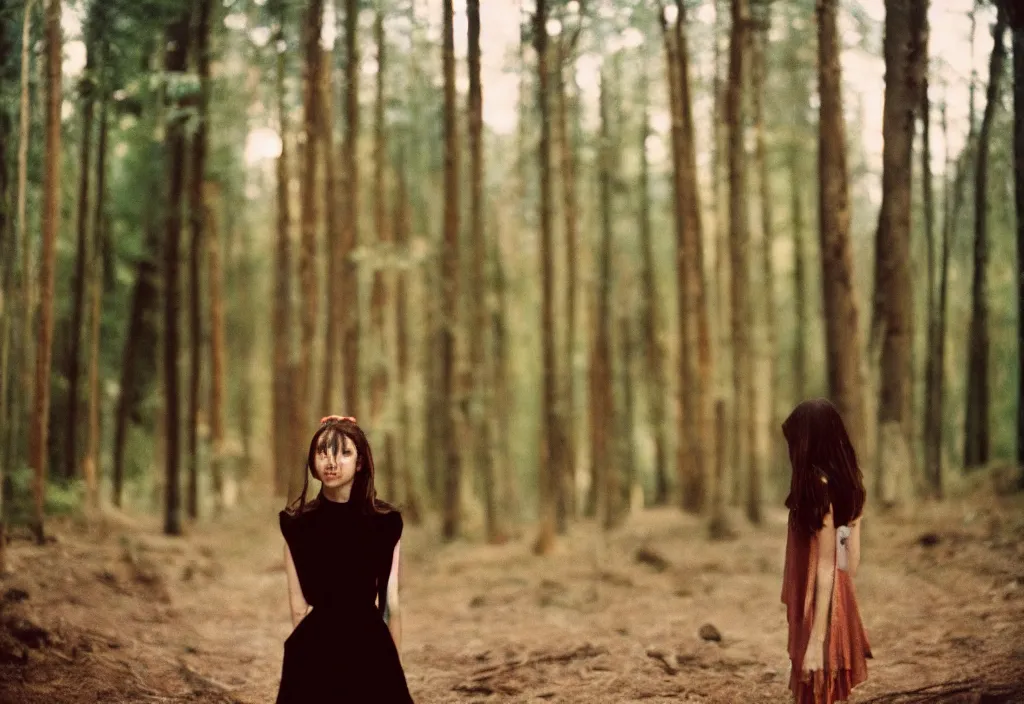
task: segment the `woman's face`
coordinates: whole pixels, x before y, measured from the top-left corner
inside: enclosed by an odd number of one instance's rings
[[[325,487],[333,489],[353,483],[356,474],[358,457],[354,442],[347,436],[339,435],[337,442],[327,442],[323,448],[316,456],[316,468],[318,477]]]

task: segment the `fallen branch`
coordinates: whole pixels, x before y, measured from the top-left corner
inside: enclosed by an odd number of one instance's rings
[[[1021,684],[1005,683],[988,683],[976,678],[935,683],[918,688],[888,693],[864,700],[859,704],[924,704],[937,701],[955,694],[964,694],[973,692],[986,695],[1007,695],[1022,692]]]
[[[470,680],[475,683],[483,682],[493,677],[507,673],[523,667],[529,667],[542,664],[559,663],[569,662],[573,660],[596,657],[606,653],[606,649],[587,644],[567,653],[550,653],[521,660],[503,663],[478,670]]]

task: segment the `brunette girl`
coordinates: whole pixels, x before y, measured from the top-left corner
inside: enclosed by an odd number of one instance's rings
[[[401,621],[398,591],[400,540],[403,524],[399,511],[376,498],[373,457],[366,436],[352,417],[327,416],[313,436],[307,458],[307,470],[302,493],[280,516],[280,526],[286,542],[284,550],[290,608],[294,629],[285,642],[283,668],[277,704],[310,704],[343,702],[396,704],[412,702],[400,660]],[[307,503],[306,494],[310,473],[323,484],[318,496]]]
[[[789,508],[788,535],[781,601],[786,605],[789,630],[788,649],[792,665],[790,688],[797,704],[828,704],[849,699],[851,690],[867,678],[867,658],[872,657],[868,640],[858,612],[853,582],[860,559],[860,527],[865,498],[862,476],[854,449],[837,408],[825,398],[801,402],[781,426],[789,447],[792,468],[791,489],[785,505]]]

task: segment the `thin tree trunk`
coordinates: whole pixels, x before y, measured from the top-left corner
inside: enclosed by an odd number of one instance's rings
[[[35,507],[33,529],[37,543],[44,544],[44,507],[47,466],[48,427],[50,392],[50,370],[52,354],[54,289],[56,256],[56,241],[60,219],[60,158],[61,144],[60,113],[62,86],[62,59],[61,0],[47,0],[45,10],[46,76],[45,164],[43,190],[43,228],[39,275],[40,305],[36,351],[34,402],[29,447],[30,466],[33,470]]]
[[[803,185],[799,163],[800,155],[798,148],[794,145],[790,149],[789,165],[790,177],[793,259],[793,281],[796,312],[796,323],[794,331],[793,381],[794,385],[793,402],[798,403],[807,397],[807,350],[808,332],[807,307],[808,293],[805,256],[804,206],[802,199],[802,191]]]
[[[395,313],[397,321],[396,340],[397,372],[396,376],[401,434],[398,446],[399,453],[394,459],[400,475],[400,482],[404,492],[404,517],[415,526],[421,521],[423,511],[417,485],[411,470],[412,453],[409,439],[411,432],[411,423],[408,384],[409,375],[410,341],[408,302],[409,272],[403,268],[398,271],[395,295]],[[410,257],[409,236],[409,209],[404,150],[399,155],[396,171],[396,188],[393,223],[395,230],[395,245],[400,256]]]
[[[651,423],[654,429],[655,451],[655,505],[664,505],[669,501],[668,460],[668,441],[666,421],[666,405],[668,385],[661,334],[663,319],[654,263],[655,258],[652,237],[649,174],[650,169],[646,145],[651,132],[649,116],[649,78],[646,70],[641,78],[643,97],[641,138],[639,143],[640,155],[640,221],[639,225],[642,266],[642,279],[641,316],[644,344],[644,358],[646,365],[646,385]]]
[[[605,530],[613,527],[616,519],[615,507],[618,502],[615,473],[618,469],[608,458],[612,450],[614,401],[612,390],[611,344],[611,323],[612,275],[611,268],[613,229],[612,216],[613,200],[612,185],[612,137],[610,128],[608,76],[602,71],[600,78],[600,129],[598,159],[599,196],[601,221],[596,310],[593,320],[594,331],[590,390],[592,413],[591,437],[592,455],[591,461],[595,466],[594,474],[597,484],[595,503],[597,513]]]
[[[620,368],[619,373],[619,381],[621,392],[621,420],[615,424],[622,430],[617,437],[621,469],[618,473],[622,480],[618,493],[617,523],[621,522],[624,516],[629,514],[632,507],[632,497],[640,488],[638,479],[635,446],[635,410],[633,361],[635,354],[632,327],[628,312],[624,311],[619,317]]]
[[[483,104],[480,65],[480,0],[467,0],[468,30],[469,94],[468,98],[470,175],[470,238],[472,254],[471,315],[474,334],[470,336],[470,359],[473,375],[472,433],[475,465],[481,476],[483,486],[486,536],[489,542],[498,541],[500,533],[498,518],[494,471],[490,449],[491,438],[487,412],[491,405],[491,376],[486,354],[484,331],[488,329],[488,311],[486,305],[486,246],[484,220]]]
[[[166,470],[164,532],[168,535],[181,535],[179,370],[178,365],[179,343],[179,302],[180,296],[179,267],[185,152],[185,126],[182,116],[176,116],[167,121],[167,212],[165,217],[163,355],[165,406]],[[167,30],[168,50],[165,57],[166,72],[184,73],[186,69],[189,32],[189,16],[185,11]]]
[[[936,367],[936,337],[938,333],[937,256],[934,227],[934,199],[931,166],[931,107],[927,80],[921,94],[922,141],[921,161],[922,188],[927,254],[927,348],[926,357],[924,418],[922,434],[925,480],[929,494],[936,499],[941,498],[942,492],[940,432],[934,423],[932,410],[935,405],[941,379],[941,375]],[[943,180],[947,182],[949,162],[947,145]],[[949,219],[948,198],[943,203],[944,221]],[[943,106],[943,124],[945,124],[945,106]],[[948,196],[948,183],[945,188]]]
[[[752,84],[755,133],[755,158],[758,174],[761,230],[762,288],[760,307],[763,312],[760,364],[756,366],[759,387],[765,396],[764,406],[767,410],[765,431],[768,441],[767,454],[763,457],[752,451],[748,477],[747,516],[752,523],[759,524],[761,520],[761,464],[766,463],[769,470],[773,470],[780,455],[777,439],[781,436],[775,429],[781,425],[776,415],[777,383],[778,377],[775,361],[776,342],[774,280],[772,253],[773,235],[771,186],[769,182],[765,133],[764,95],[766,80],[766,54],[771,21],[769,4],[763,1],[758,3],[760,25],[751,37],[752,57]]]
[[[718,375],[714,381],[719,393],[728,388],[730,375],[728,350],[731,344],[728,320],[729,301],[728,278],[728,228],[729,208],[727,191],[728,137],[726,114],[727,91],[728,81],[722,79],[722,72],[729,70],[723,57],[721,37],[728,12],[727,0],[714,0],[715,10],[714,32],[715,70],[713,81],[714,99],[713,142],[714,148],[712,168],[715,207],[714,260],[714,275],[715,320],[718,364]]]
[[[971,292],[972,302],[969,338],[964,457],[964,467],[971,468],[987,464],[990,452],[988,363],[989,349],[987,276],[988,253],[987,204],[988,161],[990,137],[995,110],[999,103],[1005,51],[1003,37],[1006,27],[1005,12],[1000,8],[993,33],[994,43],[990,61],[990,72],[985,108],[979,133],[977,163],[975,174],[975,209],[974,270]]]
[[[199,100],[197,108],[197,123],[192,137],[189,184],[189,212],[191,240],[189,250],[189,270],[190,292],[189,296],[190,360],[190,383],[187,428],[188,436],[189,470],[187,504],[188,517],[194,520],[198,517],[199,492],[198,487],[199,462],[198,457],[198,433],[200,386],[202,372],[201,355],[203,337],[201,270],[201,257],[204,244],[204,218],[203,187],[205,175],[210,68],[208,40],[211,0],[198,0],[196,34],[196,65],[200,83]],[[219,507],[221,503],[220,487],[215,487],[215,505]]]
[[[555,367],[554,284],[554,251],[552,239],[551,206],[549,92],[547,16],[548,9],[546,0],[538,0],[534,19],[534,46],[537,57],[537,98],[540,132],[538,159],[540,183],[539,214],[540,234],[540,273],[542,286],[541,317],[542,357],[541,446],[539,456],[538,489],[540,526],[534,549],[537,554],[546,554],[552,549],[555,540],[558,481],[564,469],[559,426],[557,377]]]
[[[96,202],[92,227],[94,243],[91,268],[92,272],[91,293],[90,346],[88,373],[88,427],[87,444],[82,473],[86,483],[86,506],[88,511],[95,511],[99,509],[98,476],[100,441],[99,432],[99,421],[101,401],[99,378],[99,339],[101,326],[104,271],[104,258],[109,244],[107,236],[106,195],[106,165],[109,122],[108,118],[109,88],[104,80],[101,84],[100,100],[99,135],[97,162]],[[108,77],[109,48],[105,44],[103,74]]]
[[[695,392],[698,372],[695,353],[696,333],[694,326],[692,288],[690,280],[692,269],[687,260],[695,255],[687,248],[690,241],[686,234],[688,211],[687,181],[684,176],[684,143],[685,137],[682,88],[679,37],[669,29],[664,9],[660,13],[665,46],[672,132],[674,210],[676,230],[676,261],[680,351],[679,356],[679,402],[680,409],[677,454],[677,469],[681,505],[686,511],[699,512],[702,477],[695,459],[697,444],[697,398]],[[685,21],[677,15],[676,23]]]
[[[507,285],[500,243],[497,237],[491,242],[490,255],[491,279],[495,305],[491,311],[490,332],[493,348],[492,382],[494,390],[494,406],[491,418],[495,473],[498,480],[502,520],[506,528],[517,523],[520,505],[517,480],[513,472],[510,455],[510,442],[509,421],[512,404],[512,392],[509,377],[509,346],[507,328],[508,314]]]
[[[559,534],[567,532],[568,519],[576,516],[576,502],[577,432],[575,398],[575,366],[574,362],[576,346],[578,272],[577,262],[579,247],[578,220],[578,200],[576,178],[576,154],[569,126],[567,84],[565,78],[566,62],[571,73],[574,64],[571,59],[572,45],[561,38],[558,43],[557,64],[552,71],[555,81],[554,91],[556,140],[559,148],[559,162],[563,187],[563,201],[564,235],[566,240],[565,257],[565,304],[566,316],[563,349],[563,407],[561,415],[561,430],[564,434],[564,461],[559,480],[557,527]]]
[[[322,140],[323,165],[325,170],[324,187],[324,204],[326,229],[324,241],[324,253],[327,259],[327,278],[325,294],[326,323],[321,388],[320,407],[324,413],[331,413],[339,396],[335,391],[337,384],[335,373],[340,356],[338,348],[339,326],[339,311],[344,305],[341,300],[342,281],[339,275],[339,237],[342,225],[338,200],[338,173],[337,156],[334,152],[334,115],[332,69],[332,51],[324,50],[321,60],[324,67],[321,84],[319,135]]]
[[[208,282],[210,313],[210,391],[209,412],[212,445],[211,460],[211,476],[218,510],[226,505],[224,468],[226,451],[225,445],[226,435],[224,422],[226,354],[226,339],[221,248],[221,239],[218,233],[214,196],[215,190],[208,181],[205,185],[202,205],[205,213],[206,239],[208,262]]]
[[[352,255],[359,243],[359,169],[357,155],[359,132],[359,73],[358,26],[359,0],[347,0],[345,18],[346,69],[345,74],[345,137],[342,149],[343,172],[345,180],[345,209],[342,213],[342,238],[339,259],[342,263],[342,284],[339,328],[342,332],[342,347],[344,378],[344,405],[346,415],[358,416],[360,409],[360,346],[361,326],[357,264]]]
[[[747,72],[746,61],[748,9],[747,0],[732,0],[732,30],[730,44],[729,82],[727,97],[727,121],[729,128],[729,198],[730,223],[729,234],[731,301],[730,318],[731,322],[733,363],[732,385],[733,389],[731,468],[733,479],[733,501],[738,504],[741,496],[745,461],[749,464],[747,431],[753,390],[749,290],[750,282],[749,237],[747,205],[746,155],[743,134],[745,124],[744,93]]]
[[[822,275],[828,369],[829,393],[844,420],[855,448],[861,450],[866,444],[864,393],[861,371],[861,344],[849,227],[848,191],[844,119],[842,109],[837,12],[838,0],[817,0],[819,74],[819,177],[820,181],[819,206]]]
[[[380,251],[385,260],[389,255],[392,243],[391,231],[387,222],[387,189],[386,185],[387,147],[384,112],[386,84],[386,41],[383,3],[377,3],[374,32],[377,51],[376,96],[374,108],[374,173],[373,180],[375,237]],[[371,326],[376,352],[373,356],[371,379],[371,421],[378,429],[388,406],[392,342],[391,344],[388,309],[392,288],[390,271],[378,265],[374,270],[371,297]],[[397,476],[395,458],[389,454],[388,447],[393,447],[391,423],[389,421],[380,436],[383,441],[381,459],[388,494],[393,497],[397,495]]]
[[[441,322],[434,354],[440,354],[441,377],[439,405],[440,441],[445,460],[441,467],[444,474],[444,504],[442,534],[446,542],[455,539],[461,530],[461,498],[462,490],[461,461],[455,433],[455,397],[459,286],[459,160],[456,109],[453,0],[443,0],[444,41],[443,48],[444,90],[444,236],[441,256],[442,296]]]
[[[302,152],[302,171],[300,183],[301,221],[301,241],[298,266],[301,295],[300,338],[298,357],[298,379],[295,385],[297,412],[293,421],[295,438],[303,437],[302,429],[310,422],[309,401],[312,388],[313,352],[318,317],[319,293],[317,270],[317,224],[316,173],[318,161],[319,137],[318,133],[322,51],[320,45],[323,10],[323,0],[309,0],[304,21],[303,40],[305,59],[304,88],[304,140]],[[295,471],[290,473],[288,495],[289,501],[295,500],[301,492],[305,473],[305,464],[296,463]]]
[[[66,374],[68,380],[67,425],[64,431],[65,451],[63,466],[64,478],[73,478],[78,464],[77,453],[80,365],[83,320],[86,301],[86,266],[88,258],[88,228],[89,218],[90,164],[94,113],[95,63],[96,48],[94,40],[86,41],[87,60],[84,73],[79,82],[79,93],[82,104],[82,120],[79,163],[79,173],[76,224],[77,241],[72,299],[72,315]]]
[[[289,171],[288,128],[284,103],[285,56],[283,51],[276,50],[276,78],[278,126],[281,142],[281,151],[276,163],[277,197],[275,272],[275,288],[272,323],[273,345],[272,349],[274,374],[272,383],[274,439],[274,487],[276,496],[286,496],[293,464],[300,464],[300,457],[292,457],[291,450],[296,449],[293,439],[294,418],[291,399],[294,393],[289,380],[291,364],[291,288],[291,249],[290,232],[291,224],[288,187]],[[278,46],[284,41],[284,4],[277,4],[277,30],[273,46]]]

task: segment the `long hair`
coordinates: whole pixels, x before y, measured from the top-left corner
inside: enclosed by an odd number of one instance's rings
[[[857,461],[856,453],[837,408],[828,399],[818,398],[804,401],[797,405],[781,426],[788,444],[792,471],[790,491],[784,505],[790,509],[790,520],[812,533],[821,529],[831,502],[835,526],[847,525],[861,515],[866,497],[862,473]]]
[[[363,514],[376,514],[389,513],[395,510],[393,506],[377,498],[375,486],[375,468],[371,448],[364,432],[356,423],[350,420],[332,418],[325,421],[314,434],[309,447],[302,491],[286,510],[293,515],[301,514],[316,507],[320,499],[306,500],[310,475],[320,481],[316,468],[316,456],[330,451],[336,453],[343,447],[344,438],[348,438],[354,445],[357,455],[356,471],[351,490],[349,502],[354,502]]]

